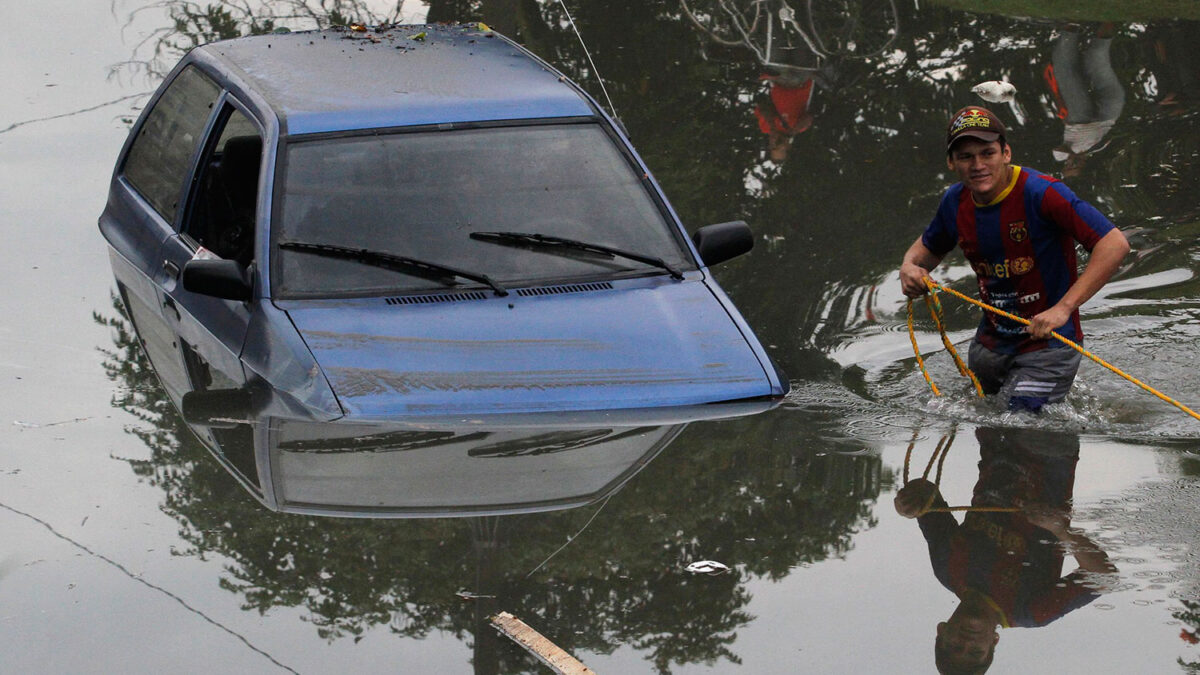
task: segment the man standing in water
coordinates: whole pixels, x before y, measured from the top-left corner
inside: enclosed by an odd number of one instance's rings
[[[904,294],[914,298],[926,292],[925,278],[957,244],[977,275],[981,301],[1031,321],[1028,327],[986,311],[969,350],[969,364],[987,394],[1003,394],[1012,408],[1039,411],[1044,404],[1061,400],[1068,393],[1080,363],[1080,354],[1048,336],[1052,331],[1076,342],[1083,341],[1078,309],[1110,279],[1129,250],[1127,239],[1112,223],[1058,180],[1028,168],[1013,165],[1004,126],[993,112],[971,105],[953,114],[947,132],[947,165],[962,181],[946,190],[932,222],[906,253],[899,271]],[[1076,241],[1091,253],[1083,274],[1077,272]]]

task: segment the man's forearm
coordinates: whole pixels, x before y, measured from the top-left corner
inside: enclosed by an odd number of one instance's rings
[[[921,237],[918,237],[906,252],[903,258],[903,263],[913,264],[926,270],[931,270],[937,266],[941,261],[941,257],[934,254],[925,246]]]
[[[1118,571],[1117,567],[1111,562],[1107,554],[1094,542],[1081,532],[1064,528],[1059,532],[1055,532],[1056,536],[1076,560],[1081,569],[1097,574],[1110,574]]]
[[[1053,307],[1032,317],[1028,332],[1036,338],[1043,339],[1048,337],[1050,333],[1068,322],[1072,314],[1106,284],[1116,271],[1129,250],[1129,245],[1123,234],[1114,228],[1094,246],[1086,268],[1076,281]]]
[[[1130,249],[1127,239],[1119,230],[1113,229],[1094,246],[1087,264],[1083,272],[1059,302],[1071,312],[1075,311],[1109,281]]]

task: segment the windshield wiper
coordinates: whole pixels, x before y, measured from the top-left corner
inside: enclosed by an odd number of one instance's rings
[[[666,271],[676,280],[683,280],[683,274],[672,266],[659,258],[631,252],[603,245],[590,243],[572,239],[535,233],[502,231],[500,232],[473,232],[469,235],[472,239],[502,243],[514,243],[550,247],[562,247],[571,249],[601,253],[628,259],[657,267]]]
[[[499,296],[508,296],[508,290],[486,275],[467,271],[448,266],[384,252],[379,252],[366,249],[319,243],[285,241],[278,244],[281,249],[294,250],[343,259],[355,260],[369,265],[424,277],[444,280],[448,277],[459,277],[487,285]]]

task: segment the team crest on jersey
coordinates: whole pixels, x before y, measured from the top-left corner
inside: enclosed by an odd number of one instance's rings
[[[1024,220],[1008,224],[1008,233],[1011,240],[1018,243],[1024,241],[1028,236],[1028,231]]]

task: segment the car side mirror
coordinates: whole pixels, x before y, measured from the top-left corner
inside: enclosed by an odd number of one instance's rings
[[[246,269],[234,260],[216,259],[193,259],[184,264],[182,275],[182,281],[184,289],[198,294],[236,301],[249,301],[252,296],[252,286],[247,276]]]
[[[184,421],[189,424],[219,428],[232,428],[248,420],[254,411],[251,393],[246,389],[189,390],[182,397],[181,410]]]
[[[754,238],[749,226],[743,221],[733,221],[701,227],[693,233],[692,239],[705,266],[712,266],[747,252],[753,248]]]

